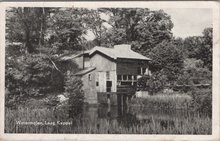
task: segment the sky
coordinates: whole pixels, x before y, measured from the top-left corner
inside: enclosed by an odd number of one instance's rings
[[[174,25],[172,32],[175,37],[179,37],[184,38],[190,36],[198,36],[202,35],[203,30],[207,27],[212,27],[212,9],[204,8],[183,8],[175,9],[177,8],[173,8],[171,9],[161,9],[166,13],[171,16],[171,19]],[[94,39],[94,35],[89,31],[87,34],[86,38],[89,40],[90,40]],[[160,10],[155,8],[154,8],[150,8],[150,10]],[[106,18],[105,15],[101,15],[102,18]]]
[[[173,29],[172,30],[174,36],[176,37],[180,37],[184,38],[190,36],[197,36],[202,35],[202,31],[207,27],[212,27],[212,9],[204,8],[181,8],[179,9],[163,9],[165,13],[166,13],[171,16],[171,19],[174,25]]]

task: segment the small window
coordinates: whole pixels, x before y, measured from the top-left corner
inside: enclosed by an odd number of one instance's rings
[[[136,79],[137,81],[137,76],[136,75],[133,76],[135,81]]]
[[[146,68],[142,68],[142,74],[145,74],[146,70]]]
[[[99,82],[97,80],[96,82],[96,86],[99,86]]]
[[[123,75],[123,80],[127,80],[127,75]]]
[[[91,82],[91,74],[90,75],[89,73],[88,78]]]
[[[108,70],[106,73],[106,79],[109,80],[110,78],[110,74]]]
[[[130,86],[132,85],[132,82],[121,82],[121,85],[125,85]]]
[[[122,76],[121,75],[117,75],[117,80],[122,80]]]
[[[137,70],[137,74],[140,75],[141,75],[141,67],[138,67]]]
[[[132,80],[132,75],[128,75],[128,80]]]

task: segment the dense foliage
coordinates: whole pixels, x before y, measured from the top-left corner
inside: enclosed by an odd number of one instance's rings
[[[79,115],[83,110],[82,111],[84,100],[84,94],[82,90],[81,89],[83,85],[80,79],[81,78],[78,78],[72,74],[70,74],[72,73],[68,74],[65,82],[65,94],[68,98],[69,96],[69,104],[68,104],[70,107],[70,116],[74,116],[72,117]]]
[[[62,54],[76,51],[77,50],[81,50],[80,44],[83,39],[82,35],[84,32],[82,22],[78,22],[81,19],[80,14],[81,11],[68,9],[64,10],[55,8],[9,8],[6,17],[6,26],[7,24],[6,33],[6,72],[6,106],[17,106],[17,104],[28,101],[31,97],[40,98],[40,97],[44,98],[51,94],[59,94],[65,92],[66,76],[67,69],[73,72],[73,73],[77,71],[77,65],[72,62],[60,62],[59,58]]]

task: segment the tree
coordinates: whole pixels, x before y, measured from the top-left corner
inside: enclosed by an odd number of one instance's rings
[[[168,82],[172,84],[178,77],[178,75],[182,73],[183,66],[183,62],[184,63],[182,54],[178,48],[172,43],[168,42],[163,42],[159,44],[154,48],[153,48],[149,55],[150,58],[152,59],[151,64],[151,68],[152,72],[159,72],[167,77]]]
[[[203,38],[202,36],[203,41],[202,46],[201,45],[198,52],[198,56],[197,58],[202,60],[204,62],[204,66],[206,66],[210,69],[208,70],[212,70],[212,55],[213,51],[212,53],[213,47],[213,29],[211,28],[206,28],[205,30],[204,28],[203,34]]]
[[[7,92],[6,99],[6,105],[16,105],[22,101],[28,100],[29,97],[43,97],[50,93],[54,94],[64,91],[64,83],[65,69],[59,64],[58,59],[60,54],[65,53],[65,50],[71,51],[75,51],[80,48],[81,37],[84,32],[80,18],[82,16],[80,10],[76,9],[69,9],[65,10],[54,8],[32,8],[28,7],[22,8],[12,8],[7,10],[6,33],[6,59],[5,84]],[[53,39],[55,34],[56,40]],[[76,69],[78,67],[73,65]]]
[[[184,47],[186,50],[186,54],[187,58],[198,58],[198,53],[199,49],[202,44],[202,38],[199,36],[192,36],[194,37],[189,37],[185,38],[184,43]]]
[[[12,42],[20,42],[24,43],[27,53],[31,53],[35,52],[37,48],[43,44],[45,31],[46,29],[46,19],[50,12],[50,8],[34,8],[26,7],[22,8],[20,7],[18,8],[9,8],[6,13],[6,33],[7,31],[6,39],[10,40]]]
[[[107,29],[107,27],[103,24],[106,24],[106,20],[102,18],[101,19],[101,15],[102,13],[98,10],[90,9],[92,10],[84,9],[83,8],[84,12],[84,23],[87,25],[85,25],[87,29],[87,30],[92,31],[92,32],[95,36],[94,43],[95,41],[96,45],[100,46],[102,43],[103,33],[105,33]]]
[[[83,14],[84,14],[81,9],[71,8],[63,8],[65,9],[60,9],[56,10],[53,14],[51,14],[48,22],[49,26],[48,31],[49,44],[55,49],[54,53],[59,54],[76,51],[77,50],[81,50],[83,49],[81,45],[81,44],[84,39],[82,35],[85,34],[86,30],[84,30],[83,21]]]
[[[149,9],[135,8],[103,8],[99,10],[105,13],[110,16],[110,20],[108,22],[112,27],[104,36],[103,40],[105,44],[111,44],[111,42],[114,44],[127,43],[132,45],[133,50],[137,51],[144,55],[148,55],[149,51],[157,45],[163,41],[167,41],[171,40],[172,36],[171,30],[173,26],[173,24],[170,18],[170,16],[165,13],[161,10],[157,11],[150,11]]]
[[[186,53],[188,58],[194,58],[199,59],[203,61],[203,67],[208,67],[210,71],[211,69],[212,71],[212,51],[213,45],[212,40],[213,42],[212,28],[205,28],[203,31],[203,36],[201,36],[187,37],[184,41],[184,47],[187,51]]]

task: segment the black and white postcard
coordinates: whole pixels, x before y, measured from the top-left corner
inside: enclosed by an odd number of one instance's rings
[[[172,2],[160,1],[147,1],[108,2],[94,1],[91,2],[0,2],[1,10],[0,26],[1,30],[0,40],[1,46],[1,92],[1,121],[0,125],[1,131],[0,138],[8,140],[68,140],[72,139],[79,140],[194,140],[215,141],[219,140],[219,81],[220,77],[219,44],[219,2],[191,1]]]

